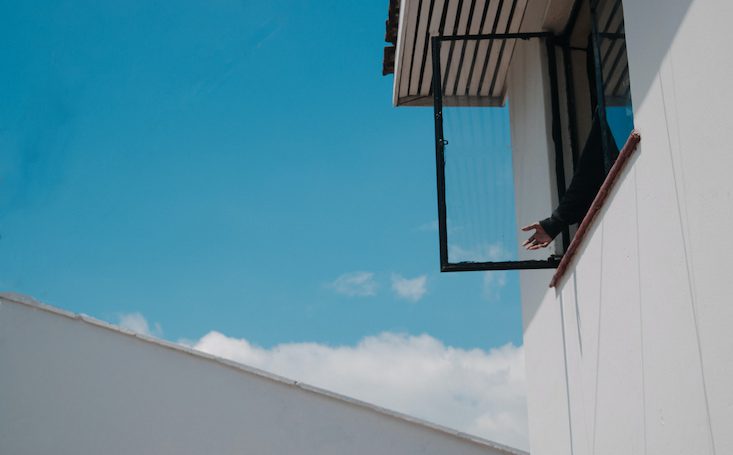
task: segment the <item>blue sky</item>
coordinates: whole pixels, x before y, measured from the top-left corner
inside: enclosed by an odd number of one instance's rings
[[[424,108],[392,108],[391,77],[380,76],[387,0],[354,2],[296,0],[278,2],[230,1],[198,2],[7,2],[2,6],[0,95],[0,286],[69,310],[112,321],[134,311],[161,325],[165,339],[197,339],[213,329],[267,347],[281,343],[311,341],[332,345],[350,344],[381,332],[426,333],[451,346],[488,348],[522,341],[516,274],[438,273],[432,111]]]

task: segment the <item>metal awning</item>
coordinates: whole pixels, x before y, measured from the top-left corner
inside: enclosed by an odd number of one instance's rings
[[[395,60],[393,101],[396,106],[433,106],[431,82],[432,68],[430,36],[441,36],[514,33],[519,31],[528,0],[401,0]],[[450,106],[498,106],[504,103],[506,91],[506,78],[515,44],[513,40],[497,43],[485,41],[458,41],[440,51],[446,54],[441,56],[444,95],[443,104]]]

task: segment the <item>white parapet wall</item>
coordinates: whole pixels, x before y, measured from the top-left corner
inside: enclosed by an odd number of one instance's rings
[[[733,220],[733,148],[731,144],[733,92],[729,89],[733,65],[729,27],[733,18],[733,3],[721,0],[626,0],[624,9],[635,125],[642,137],[640,148],[618,182],[574,262],[556,289],[548,289],[534,315],[550,314],[552,318],[536,317],[525,330],[526,357],[562,359],[548,368],[549,381],[529,378],[530,444],[533,455],[557,454],[558,441],[567,441],[565,454],[733,454],[733,273],[730,268],[733,246],[727,235]],[[562,385],[555,381],[559,370],[567,377]],[[524,301],[525,309],[538,304]]]
[[[79,316],[13,296],[0,296],[0,454],[14,455],[153,454],[314,454],[415,454],[516,455],[524,452],[428,423],[169,343],[138,335],[84,316]]]

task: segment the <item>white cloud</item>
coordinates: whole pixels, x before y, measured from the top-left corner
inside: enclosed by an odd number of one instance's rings
[[[469,247],[463,247],[462,245],[454,244],[449,245],[449,258],[451,262],[474,261],[474,262],[483,261],[497,261],[510,260],[514,256],[500,243],[480,243],[482,244],[473,245]]]
[[[194,344],[195,349],[226,358],[417,417],[519,448],[528,449],[523,350],[510,344],[487,352],[479,349],[464,350],[446,346],[440,341],[427,335],[413,336],[390,333],[364,338],[355,346],[330,346],[314,343],[299,343],[283,344],[267,349],[256,346],[243,339],[231,338],[217,332],[211,332]]]
[[[415,302],[419,301],[427,292],[427,277],[423,275],[410,279],[405,278],[397,274],[392,274],[392,290],[396,293],[398,297],[406,299]]]
[[[374,278],[374,274],[370,272],[359,271],[347,273],[341,275],[328,285],[338,293],[349,296],[372,296],[376,295],[378,286]]]
[[[484,272],[482,293],[484,297],[491,302],[498,301],[500,298],[502,289],[506,286],[507,280],[507,275],[505,271],[490,271],[488,272]]]
[[[159,323],[155,323],[152,331],[145,317],[140,312],[135,312],[133,313],[121,314],[118,318],[118,325],[123,328],[144,335],[161,337],[163,332]]]
[[[455,244],[450,245],[449,252],[449,258],[451,262],[472,261],[499,261],[512,260],[513,256],[505,246],[500,243],[481,243],[468,248]],[[500,300],[502,289],[507,285],[507,273],[503,271],[492,271],[483,273],[482,294],[485,299],[492,302]]]

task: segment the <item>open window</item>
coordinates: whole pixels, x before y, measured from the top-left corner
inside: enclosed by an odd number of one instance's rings
[[[633,128],[633,116],[630,85],[622,0],[591,0],[590,5],[590,11],[591,33],[590,37],[595,78],[594,84],[598,106],[599,115],[609,124],[613,139],[618,149],[622,148]],[[617,157],[612,154],[607,150],[604,151],[606,173]]]
[[[440,258],[442,271],[555,268],[573,240],[574,226],[569,226],[555,239],[553,250],[542,250],[542,255],[521,251],[518,223],[528,223],[547,217],[563,198],[579,166],[592,125],[603,123],[600,155],[601,177],[606,174],[633,127],[622,0],[586,0],[541,2],[530,0],[434,0],[391,0],[386,40],[394,45],[385,50],[385,73],[394,72],[393,102],[397,106],[432,106],[435,114],[435,149],[437,170]],[[543,197],[540,202],[531,200],[537,193]]]
[[[562,34],[562,56],[564,64],[564,72],[567,76],[566,85],[568,119],[567,124],[571,137],[568,145],[572,150],[572,163],[577,163],[582,145],[582,139],[587,136],[592,121],[597,115],[607,122],[616,149],[621,149],[633,129],[633,118],[622,0],[577,0]],[[610,141],[604,141],[604,160],[605,170],[607,173],[617,156],[605,146]]]
[[[549,32],[439,36],[432,38],[432,57],[438,204],[441,271],[452,271],[555,268],[560,260],[555,255],[543,260],[519,260],[517,229],[515,223],[512,157],[508,110],[506,105],[505,80],[512,53],[519,40],[538,40],[544,42],[549,53],[548,65],[552,81],[552,109],[558,119],[560,106],[557,85],[554,37]],[[559,123],[552,129],[557,140],[556,169],[560,174],[556,182],[564,182],[564,167],[560,127]],[[562,192],[564,185],[558,184],[557,190]]]
[[[508,111],[512,103],[511,95],[507,98],[505,81],[515,48],[520,41],[539,40],[544,50],[544,65],[536,66],[547,82],[549,96],[535,103],[545,103],[551,119],[549,130],[553,159],[548,163],[554,184],[555,200],[561,200],[571,180],[593,122],[607,124],[609,128],[600,128],[603,139],[601,149],[591,151],[602,154],[603,170],[607,174],[633,127],[629,78],[621,0],[580,0],[573,7],[563,33],[527,32],[439,36],[432,37],[432,90],[435,121],[435,142],[441,271],[454,271],[555,268],[570,244],[572,229],[567,229],[557,237],[555,255],[548,251],[546,259],[522,260],[514,209],[515,198],[512,177],[512,149]],[[619,146],[605,146],[612,140]],[[549,214],[537,213],[539,219]]]

